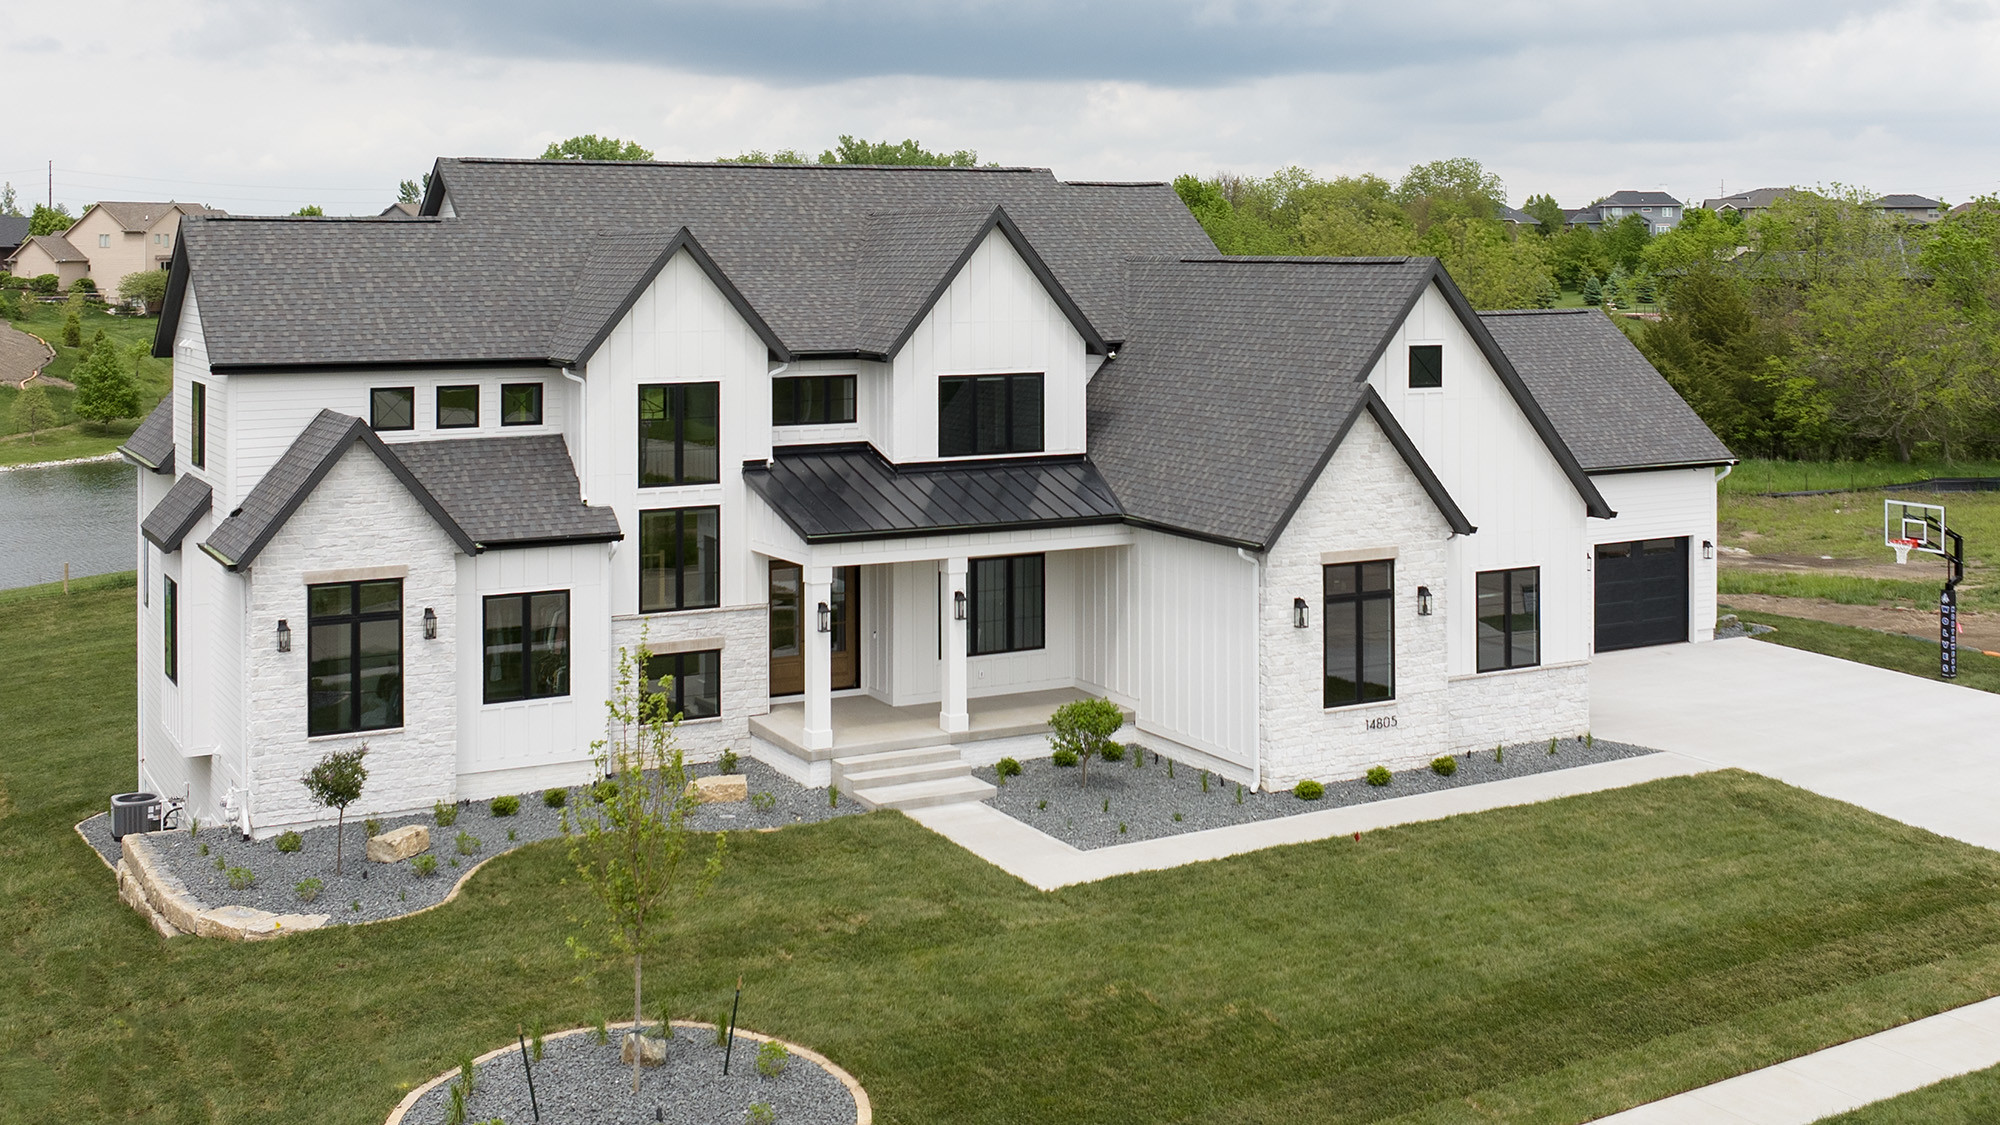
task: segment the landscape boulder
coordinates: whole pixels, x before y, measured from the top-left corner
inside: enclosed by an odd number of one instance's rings
[[[367,860],[380,863],[396,863],[426,851],[430,846],[429,830],[425,825],[413,824],[394,829],[369,839],[366,850]]]
[[[740,774],[728,774],[695,778],[690,784],[688,791],[695,796],[699,804],[740,802],[748,799],[747,776]]]
[[[666,1061],[666,1043],[663,1039],[637,1034],[628,1033],[622,1041],[620,1060],[622,1065],[630,1066],[633,1060],[633,1054],[636,1043],[641,1066],[663,1066]]]

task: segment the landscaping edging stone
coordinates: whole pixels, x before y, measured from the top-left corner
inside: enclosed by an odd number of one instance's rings
[[[1456,771],[1448,778],[1426,767],[1392,772],[1390,785],[1372,786],[1363,778],[1326,782],[1321,799],[1301,800],[1289,790],[1259,792],[1243,787],[1240,805],[1237,801],[1237,784],[1209,771],[1207,792],[1203,792],[1200,768],[1176,762],[1170,779],[1167,761],[1148,753],[1143,767],[1135,768],[1129,755],[1119,762],[1091,762],[1088,787],[1079,787],[1077,767],[1055,767],[1048,757],[1022,760],[1022,775],[1008,778],[986,802],[1004,814],[1079,849],[1088,850],[1435,791],[1655,753],[1652,749],[1598,739],[1559,739],[1552,755],[1547,741],[1504,747],[1498,762],[1492,749],[1455,755]],[[998,783],[994,767],[975,768],[975,776]]]
[[[780,1042],[793,1058],[785,1074],[804,1060],[838,1082],[852,1100],[852,1113],[802,1115],[795,1106],[790,1114],[781,1108],[776,1120],[788,1125],[872,1125],[872,1105],[865,1090],[853,1076],[826,1057],[806,1047],[738,1027],[732,1079],[743,1075],[746,1085],[754,1079],[756,1046],[765,1042]],[[507,1121],[529,1120],[525,1086],[519,1070],[520,1046],[518,1041],[484,1053],[473,1060],[478,1079],[467,1115],[469,1121],[488,1120],[498,1111]],[[606,1025],[611,1041],[603,1046],[581,1039],[595,1034],[596,1028],[580,1027],[544,1035],[544,1061],[535,1065],[535,1094],[542,1104],[545,1121],[573,1120],[554,1116],[567,1089],[555,1071],[544,1071],[557,1044],[586,1053],[593,1047],[615,1057],[623,1034],[634,1026],[630,1020]],[[435,1077],[404,1096],[387,1118],[384,1125],[427,1125],[444,1119],[442,1104],[434,1116],[426,1097],[445,1090],[459,1073],[455,1068]],[[716,1051],[711,1042],[717,1025],[696,1021],[674,1020],[676,1050],[670,1053],[666,1066],[643,1071],[644,1076],[670,1077],[687,1069],[689,1051]],[[673,1117],[674,1107],[660,1103],[671,1125],[720,1120],[712,1117]],[[600,1085],[588,1097],[594,1109],[616,1112]],[[658,1099],[664,1091],[641,1089],[641,1100]],[[521,1104],[491,1105],[509,1095],[519,1097]],[[496,1086],[502,1088],[503,1098],[493,1097]],[[618,1084],[615,1093],[624,1094],[628,1088]],[[480,1073],[490,1064],[497,1064],[490,1073]],[[431,1101],[444,1103],[444,1093]]]

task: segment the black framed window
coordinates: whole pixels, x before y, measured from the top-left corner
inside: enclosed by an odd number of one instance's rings
[[[476,385],[439,386],[436,393],[436,425],[438,429],[457,428],[471,428],[479,426],[480,387]]]
[[[378,431],[404,431],[414,429],[414,412],[415,393],[413,387],[375,388],[370,391],[371,428]]]
[[[483,599],[484,662],[483,701],[489,704],[569,695],[569,591],[541,592],[490,596]]]
[[[785,377],[773,380],[773,425],[851,424],[856,421],[856,375],[849,374]]]
[[[639,514],[640,611],[658,612],[719,606],[719,507],[696,508],[643,510]]]
[[[501,388],[501,422],[502,426],[527,425],[541,425],[543,420],[543,383],[504,383]]]
[[[163,660],[164,672],[168,680],[177,682],[178,660],[178,626],[177,583],[170,577],[163,575],[163,608],[162,615],[163,637]]]
[[[1539,567],[1498,571],[1482,572],[1476,575],[1477,609],[1477,670],[1482,672],[1539,665]]]
[[[655,654],[648,661],[645,672],[647,694],[659,694],[663,678],[672,716],[688,720],[712,718],[721,715],[721,650],[701,650],[686,652]]]
[[[1043,377],[1040,373],[946,377],[939,380],[940,403],[939,452],[941,457],[1037,452],[1044,450]]]
[[[1394,699],[1394,607],[1393,560],[1324,565],[1323,569],[1323,627],[1324,673],[1323,706],[1329,708]]]
[[[972,656],[1043,648],[1045,643],[1045,560],[1043,554],[971,559],[968,572],[969,626],[969,651]]]
[[[402,581],[385,580],[308,586],[308,734],[319,735],[392,728],[403,722],[402,643]]]
[[[1443,375],[1442,364],[1442,346],[1435,344],[1411,345],[1408,350],[1409,362],[1409,386],[1413,388],[1441,388]]]
[[[641,384],[639,388],[639,483],[641,487],[718,482],[719,478],[719,383]]]
[[[206,429],[206,386],[199,382],[190,382],[190,440],[189,457],[191,465],[198,468],[205,467]]]

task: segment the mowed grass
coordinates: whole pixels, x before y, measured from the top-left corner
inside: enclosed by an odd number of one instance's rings
[[[1577,1122],[2000,992],[2000,857],[1751,775],[1731,771],[1266,852],[1040,894],[894,813],[731,838],[726,872],[707,903],[676,925],[648,972],[650,1005],[713,1019],[744,975],[743,1025],[822,1049],[867,1085],[880,1122]],[[18,597],[0,606],[0,781],[12,803],[0,824],[0,1043],[0,1120],[380,1122],[405,1090],[538,1022],[553,1029],[620,1015],[630,980],[621,967],[577,960],[563,944],[585,902],[553,842],[492,861],[451,905],[412,919],[247,945],[158,936],[116,900],[113,879],[70,827],[132,781],[131,589]]]
[[[1717,571],[1717,594],[1723,597],[1733,594],[1751,594],[1803,598],[1816,598],[1848,605],[1936,606],[1942,584],[1867,578],[1815,572],[1758,571],[1723,568]]]
[[[1806,497],[1764,497],[1723,492],[1718,499],[1718,534],[1721,545],[1746,549],[1754,555],[1788,555],[1894,564],[1894,553],[1883,544],[1884,498],[1945,505],[1948,524],[1965,539],[1966,577],[1961,589],[1961,607],[1976,611],[2000,611],[2000,585],[1990,573],[1992,559],[2000,558],[2000,493],[1851,493]],[[1822,582],[1825,589],[1845,589],[1846,596],[1802,592],[1793,596],[1826,597],[1855,604],[1873,604],[1877,595],[1918,598],[1918,604],[1933,604],[1948,571],[1943,558],[1914,552],[1905,568],[1909,577],[1887,580],[1879,587],[1834,584],[1828,576],[1807,575],[1795,580],[1802,591]],[[1723,567],[1718,578],[1730,592],[1756,593],[1775,592],[1752,584],[1778,581]]]
[[[19,391],[0,384],[0,466],[95,456],[113,451],[171,387],[172,360],[134,354],[141,345],[149,350],[159,321],[156,317],[112,316],[99,310],[81,313],[82,348],[69,348],[62,343],[62,328],[68,311],[64,305],[32,302],[13,326],[37,336],[51,345],[57,354],[43,370],[49,376],[73,382],[75,372],[100,329],[119,347],[140,388],[140,416],[99,427],[77,422],[72,411],[74,392],[52,386],[45,389],[63,424],[52,430],[45,430],[34,440],[14,427],[12,408]]]
[[[1742,620],[1773,626],[1776,631],[1756,637],[1761,641],[1810,651],[1933,680],[1941,680],[1939,645],[1913,637],[1775,614],[1733,609],[1723,598],[1723,610],[1737,613]],[[1958,675],[1953,683],[1985,691],[2000,692],[2000,660],[1961,644],[1958,656]]]
[[[1833,1117],[1822,1119],[1821,1125],[1992,1125],[2000,1120],[2000,1066],[1952,1078],[1898,1097],[1879,1102]]]
[[[1920,482],[1937,478],[1974,477],[2000,477],[2000,460],[1901,462],[1888,461],[1798,461],[1745,458],[1719,486],[1724,494],[1738,494],[1861,489]]]

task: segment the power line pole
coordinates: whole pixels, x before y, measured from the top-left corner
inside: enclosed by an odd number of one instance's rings
[[[52,159],[48,161],[48,206],[52,211],[53,207],[53,189],[52,185],[53,163]]]

